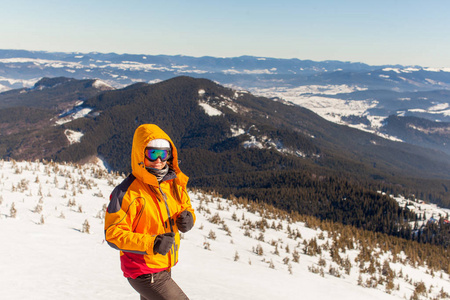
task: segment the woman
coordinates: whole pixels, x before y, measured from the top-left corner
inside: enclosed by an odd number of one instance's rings
[[[121,269],[133,288],[141,295],[141,299],[189,299],[171,278],[171,268],[177,263],[180,240],[179,232],[187,232],[194,226],[195,216],[186,189],[188,177],[179,170],[177,149],[167,134],[157,126],[152,124],[143,124],[136,129],[133,139],[131,159],[132,173],[119,185],[113,190],[105,218],[105,234],[106,240],[111,247],[120,250]]]

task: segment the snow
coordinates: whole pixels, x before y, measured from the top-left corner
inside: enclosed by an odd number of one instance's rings
[[[398,73],[408,73],[417,72],[422,70],[432,72],[450,72],[450,68],[446,67],[439,68],[425,67],[424,68],[418,67],[405,67],[401,68],[385,68],[381,70],[387,72],[392,71]]]
[[[381,70],[387,72],[388,72],[392,71],[396,73],[401,73],[401,70],[397,68],[385,68]]]
[[[259,69],[249,70],[245,69],[241,71],[235,69],[231,69],[223,70],[222,72],[225,74],[251,74],[255,75],[264,74],[275,74],[277,73],[273,73],[277,70],[274,68],[270,69]]]
[[[54,60],[41,59],[29,58],[2,58],[4,59],[0,59],[0,63],[6,63],[4,64],[13,63],[31,63],[35,65],[36,66],[40,66],[56,68],[61,68],[65,67],[72,68],[84,68],[84,66],[80,63],[62,61]]]
[[[222,115],[222,112],[219,110],[213,107],[207,103],[205,102],[199,102],[199,104],[209,116],[218,116]]]
[[[372,116],[368,111],[373,108],[376,108],[379,104],[378,100],[370,99],[348,100],[336,98],[329,98],[328,95],[337,95],[343,93],[350,93],[367,89],[363,87],[344,85],[308,85],[291,88],[285,87],[277,87],[266,89],[256,88],[250,89],[253,94],[271,98],[278,97],[289,102],[286,103],[304,107],[312,111],[327,120],[334,123],[348,126],[360,130],[375,134],[383,138],[400,142],[404,142],[394,136],[388,135],[379,131],[386,116]],[[371,123],[368,125],[362,123],[358,124],[350,124],[341,118],[348,116],[357,116],[367,118]],[[436,112],[436,114],[447,114],[446,110]],[[398,99],[402,101],[407,99]],[[423,109],[422,112],[427,112]]]
[[[426,71],[437,72],[450,72],[450,68],[448,67],[438,68],[434,68],[428,67],[423,69]]]
[[[262,88],[256,88],[250,89],[251,93],[267,97],[274,97],[278,96],[286,98],[287,97],[294,97],[301,96],[305,94],[315,94],[332,95],[336,95],[342,93],[351,93],[357,91],[363,91],[368,89],[364,87],[352,86],[343,84],[341,85],[307,85],[295,87],[284,87]]]
[[[264,146],[261,142],[257,140],[255,136],[250,136],[250,138],[249,140],[242,143],[243,147],[246,148],[254,148],[263,149],[264,147]]]
[[[299,157],[308,157],[305,153],[299,149],[295,149],[293,150],[285,147],[281,141],[274,140],[266,136],[262,136],[256,137],[252,135],[249,135],[249,139],[241,144],[245,148],[271,149],[273,149],[279,152],[298,156]],[[237,136],[245,133],[246,132],[242,129],[231,128],[233,136]],[[312,135],[311,138],[315,138]],[[320,156],[315,156],[318,157]]]
[[[97,79],[97,81],[96,79],[92,86],[95,88],[100,89],[114,89],[110,85],[101,80]]]
[[[226,74],[240,74],[241,72],[237,70],[233,69],[229,69],[221,71]]]
[[[428,108],[429,111],[437,111],[448,110],[450,107],[449,103],[439,103],[433,106]]]
[[[232,126],[230,129],[232,133],[232,137],[235,137],[240,135],[245,134],[245,130],[236,126]]]
[[[422,222],[418,226],[425,225],[431,218],[438,219],[441,217],[445,217],[450,215],[450,209],[439,208],[435,204],[427,203],[423,201],[418,200],[414,201],[406,199],[404,196],[400,195],[396,196],[390,195],[390,197],[396,200],[401,207],[410,207],[414,209],[422,218]]]
[[[132,61],[123,61],[120,63],[113,63],[106,61],[101,61],[97,60],[96,63],[85,64],[82,62],[73,62],[53,60],[29,58],[22,58],[4,58],[0,59],[0,63],[10,64],[13,63],[31,63],[37,66],[49,67],[53,68],[84,69],[84,71],[89,72],[96,68],[105,69],[113,69],[137,71],[171,71],[188,72],[200,74],[208,73],[207,71],[195,69],[190,70],[185,70],[186,66],[174,66],[170,67],[154,64],[149,64]],[[75,58],[82,58],[82,56],[78,56]]]
[[[20,79],[9,78],[1,76],[0,77],[0,82],[4,81],[9,83],[10,85],[19,84],[23,86],[24,87],[32,87],[36,82],[40,80],[40,78],[28,79],[30,80]]]
[[[450,109],[445,109],[449,107],[442,106],[444,105],[436,106],[431,107],[428,109],[418,109],[420,108],[414,109],[408,109],[408,111],[413,112],[423,113],[434,114],[442,115],[446,116],[450,116]]]
[[[2,285],[0,293],[2,299],[63,299],[67,300],[90,299],[137,299],[138,295],[123,276],[120,268],[118,251],[108,246],[104,241],[103,224],[104,207],[108,204],[108,197],[114,186],[121,182],[123,177],[95,165],[78,165],[35,162],[0,161],[0,237],[4,246],[0,248],[1,281]],[[301,222],[288,222],[267,212],[264,217],[267,222],[281,228],[266,228],[264,232],[248,226],[262,220],[263,216],[251,206],[200,192],[188,191],[198,219],[195,226],[190,232],[182,235],[179,264],[172,269],[173,278],[192,300],[209,299],[249,299],[351,299],[409,299],[415,287],[404,278],[396,278],[395,283],[400,288],[387,295],[383,284],[373,288],[367,288],[357,285],[358,269],[354,260],[358,250],[349,250],[339,255],[349,257],[353,265],[350,274],[345,274],[341,269],[341,277],[334,277],[326,271],[334,264],[326,251],[322,256],[327,265],[324,276],[310,272],[308,268],[318,266],[319,257],[304,254],[301,250],[303,242],[316,237],[319,244],[332,243],[327,232],[310,228]],[[390,263],[391,268],[408,275],[412,283],[421,281],[434,288],[428,295],[429,299],[435,298],[441,289],[449,293],[449,275],[438,270],[431,276],[425,267],[414,267],[397,263]],[[282,260],[297,249],[300,253],[300,263],[291,261],[292,275]],[[380,256],[380,263],[390,255],[376,250],[374,257]],[[302,237],[288,237],[288,225],[293,232],[298,231]],[[89,233],[83,232],[83,225],[87,219],[90,226]],[[262,247],[264,253],[260,256],[254,252],[255,247]],[[15,219],[10,216],[13,203],[17,211]],[[255,238],[263,232],[264,242]],[[216,213],[221,222],[212,221]],[[210,238],[211,232],[215,233],[216,239]],[[278,244],[276,255],[273,243]],[[240,258],[235,261],[236,252]],[[271,261],[275,268],[269,267]]]
[[[1,84],[0,85],[0,93],[10,90],[11,88],[8,87]]]
[[[61,114],[59,119],[55,122],[57,125],[61,125],[72,121],[76,119],[85,117],[93,110],[92,108],[84,107],[78,107],[82,104],[77,104],[71,111]]]
[[[294,104],[310,109],[322,117],[330,121],[340,124],[345,124],[341,120],[341,116],[349,116],[354,115],[363,117],[368,109],[376,107],[378,103],[376,100],[353,100],[353,101],[316,96],[299,96],[297,97],[283,97],[288,101]]]
[[[84,134],[82,132],[78,132],[68,129],[67,128],[64,132],[64,133],[69,141],[69,143],[70,145],[76,143],[80,143],[81,139]]]

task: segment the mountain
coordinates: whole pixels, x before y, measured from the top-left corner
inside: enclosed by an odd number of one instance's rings
[[[123,87],[138,82],[151,82],[160,81],[182,75],[206,78],[217,81],[224,85],[229,84],[247,89],[254,88],[263,88],[284,87],[291,88],[310,85],[346,85],[364,87],[372,90],[379,89],[391,89],[399,91],[412,91],[446,89],[450,87],[450,70],[394,65],[371,66],[361,63],[334,61],[315,61],[307,60],[244,56],[227,58],[156,55],[140,55],[105,53],[65,53],[17,50],[0,50],[0,83],[7,89],[23,87],[42,77],[71,77],[79,79],[92,78],[98,78],[115,87]]]
[[[131,137],[137,125],[152,122],[160,124],[183,149],[201,148],[212,153],[222,153],[239,148],[251,150],[257,148],[275,151],[276,155],[282,155],[310,162],[319,162],[323,165],[333,164],[331,160],[345,161],[357,158],[358,162],[369,165],[376,174],[378,169],[385,171],[407,172],[413,176],[441,176],[447,178],[450,174],[445,166],[449,162],[448,157],[429,150],[393,142],[343,126],[339,126],[324,120],[312,112],[302,108],[226,88],[208,80],[185,77],[179,77],[152,85],[140,83],[121,89],[100,94],[85,101],[80,107],[91,110],[89,114],[66,125],[73,130],[88,126],[88,130],[83,129],[84,137],[80,144],[73,147],[110,145],[105,152],[98,151],[115,170],[126,171],[128,167],[128,162],[122,162],[109,151],[115,141],[113,136]],[[419,162],[392,153],[393,149],[406,155],[421,157]],[[74,154],[70,147],[60,152],[61,158],[67,152]],[[213,172],[209,170],[200,170],[196,173]],[[425,163],[432,168],[426,170]],[[373,168],[375,162],[379,167]]]
[[[190,177],[190,184],[199,188],[216,191],[226,196],[234,195],[271,204],[279,208],[380,232],[412,238],[410,228],[405,228],[404,220],[416,219],[416,214],[402,210],[395,201],[374,192],[380,190],[390,194],[413,195],[446,207],[449,203],[449,156],[422,148],[386,140],[368,133],[326,121],[309,110],[280,101],[276,101],[223,87],[209,80],[186,77],[178,77],[155,84],[138,83],[119,90],[106,91],[88,99],[66,114],[53,116],[51,129],[59,134],[52,136],[46,130],[35,133],[44,143],[37,141],[34,147],[11,136],[0,140],[1,145],[9,143],[9,149],[18,149],[15,153],[4,150],[1,156],[31,160],[44,158],[59,161],[86,162],[99,156],[113,169],[128,174],[132,137],[136,126],[145,123],[155,123],[161,126],[179,146],[183,169]]]
[[[55,111],[63,111],[68,108],[72,108],[76,103],[79,103],[103,91],[114,89],[100,80],[91,79],[81,80],[76,80],[72,78],[59,77],[55,78],[47,78],[45,77],[36,82],[32,88],[23,88],[0,93],[0,109],[19,106],[26,107],[31,107],[47,109],[52,109]]]
[[[98,80],[89,79],[85,80],[76,80],[72,78],[47,78],[43,77],[32,88],[22,88],[0,93],[0,151],[2,156],[28,159],[42,157],[49,157],[53,155],[63,147],[69,145],[70,141],[66,138],[67,132],[55,123],[57,119],[59,124],[69,120],[66,116],[78,112],[83,112],[78,106],[87,99],[112,88]]]
[[[227,199],[198,190],[188,190],[197,218],[194,228],[182,236],[179,263],[172,270],[173,278],[191,299],[296,299],[300,296],[309,299],[449,299],[449,256],[439,247],[420,244],[379,234],[373,234],[350,227],[284,212],[265,205],[257,205],[234,198]],[[119,252],[104,243],[103,218],[109,195],[115,185],[121,182],[123,177],[94,165],[76,165],[68,163],[13,161],[0,160],[2,184],[0,188],[0,237],[6,246],[0,248],[0,261],[3,271],[0,275],[2,286],[0,294],[3,299],[17,299],[32,298],[36,300],[62,298],[67,300],[84,299],[136,299],[137,294],[122,275],[119,262]],[[437,209],[429,205],[423,206],[430,218]],[[17,284],[18,275],[22,280],[19,288]]]
[[[245,56],[228,58],[155,55],[138,55],[107,53],[61,53],[37,51],[11,50],[0,50],[0,91],[4,91],[31,86],[43,77],[68,77],[80,79],[89,79],[96,78],[115,88],[122,88],[138,82],[154,83],[182,75],[199,78],[206,78],[235,89],[245,89],[256,95],[285,100],[310,109],[330,121],[371,132],[393,140],[421,145],[423,139],[414,137],[425,133],[410,134],[397,128],[396,135],[391,135],[390,131],[383,127],[386,119],[392,115],[397,117],[414,116],[436,122],[449,122],[449,107],[450,69],[394,65],[372,66],[361,63],[334,61],[318,61]],[[422,145],[450,154],[450,149],[444,137],[427,132],[434,136],[426,139],[434,141]]]
[[[400,117],[392,115],[384,121],[385,123],[381,130],[389,135],[395,136],[409,143],[431,148],[439,149],[446,153],[450,153],[450,122],[434,122],[426,119],[415,117]]]

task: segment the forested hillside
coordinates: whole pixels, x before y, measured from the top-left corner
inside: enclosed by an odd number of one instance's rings
[[[225,88],[207,80],[180,77],[153,85],[135,84],[122,90],[107,92],[86,101],[83,105],[101,114],[96,117],[79,119],[65,125],[72,130],[85,132],[81,142],[65,149],[53,157],[59,161],[73,160],[79,161],[90,155],[100,154],[113,169],[126,173],[130,171],[129,162],[132,138],[135,128],[142,123],[155,123],[162,127],[180,148],[181,167],[191,177],[190,185],[201,188],[215,190],[227,196],[234,195],[272,204],[283,209],[355,226],[369,230],[407,237],[412,229],[408,227],[408,221],[414,221],[415,216],[399,208],[397,203],[388,197],[380,196],[376,191],[407,194],[417,193],[442,205],[448,204],[450,197],[445,187],[450,185],[447,158],[431,151],[393,142],[350,128],[333,124],[322,119],[308,110]],[[204,103],[220,112],[213,116],[207,113],[199,103]]]
[[[114,170],[126,173],[130,172],[130,157],[133,132],[140,124],[155,123],[168,133],[180,150],[181,167],[190,178],[190,186],[217,191],[226,196],[240,196],[256,201],[272,204],[279,208],[355,226],[363,229],[412,238],[408,221],[413,223],[415,215],[400,209],[397,203],[389,197],[380,195],[377,191],[414,197],[415,195],[443,206],[450,207],[450,193],[447,188],[450,184],[450,158],[442,153],[406,144],[389,141],[365,132],[328,122],[307,109],[223,87],[209,80],[179,77],[156,84],[137,83],[121,90],[105,92],[85,100],[78,108],[90,111],[85,116],[56,126],[57,132],[62,133],[69,130],[83,134],[80,143],[63,143],[57,151],[43,156],[58,161],[82,162],[99,155]],[[59,137],[55,137],[52,146],[63,140]],[[42,158],[35,154],[27,159]]]

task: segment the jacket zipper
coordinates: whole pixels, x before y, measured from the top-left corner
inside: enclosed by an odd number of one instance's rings
[[[167,197],[163,191],[162,190],[160,184],[158,184],[159,190],[161,194],[163,197],[164,203],[166,207],[168,217],[168,221],[170,226],[170,229],[172,233],[174,232],[173,227],[174,223],[172,218],[170,214],[170,210],[167,201]],[[172,265],[172,255],[173,257],[173,263],[177,262],[176,261],[176,257],[177,247],[175,240],[174,243],[170,251],[171,253],[171,257],[170,255],[171,262],[169,262],[170,268]]]

